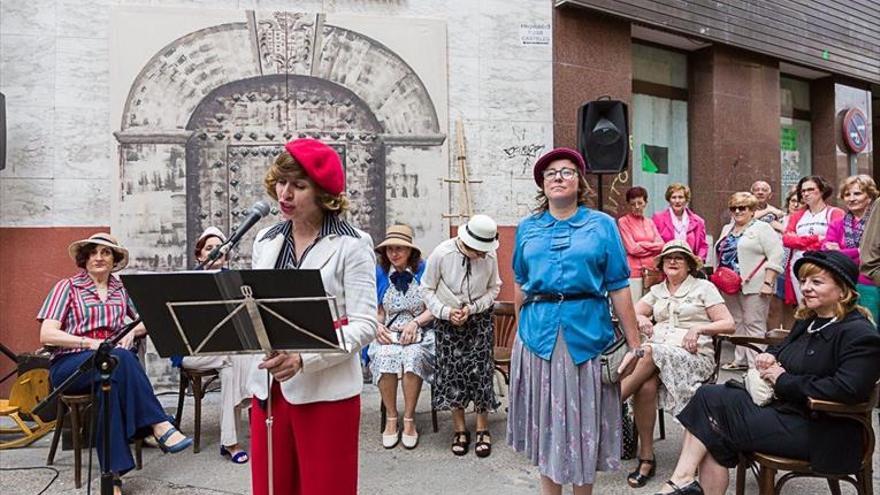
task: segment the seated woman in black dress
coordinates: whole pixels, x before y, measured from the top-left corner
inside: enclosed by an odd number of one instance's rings
[[[762,377],[773,386],[775,397],[768,406],[758,407],[744,389],[723,385],[702,386],[678,417],[686,430],[681,454],[674,472],[661,493],[690,494],[724,494],[729,480],[728,469],[737,465],[739,452],[759,452],[809,461],[815,470],[826,473],[843,473],[856,471],[860,461],[862,440],[859,425],[851,421],[821,416],[812,418],[807,409],[807,397],[851,404],[866,402],[880,374],[880,334],[867,316],[867,310],[857,305],[858,294],[855,289],[859,269],[848,257],[838,252],[809,251],[794,265],[804,294],[804,301],[796,314],[797,322],[785,341],[756,356],[756,366]]]

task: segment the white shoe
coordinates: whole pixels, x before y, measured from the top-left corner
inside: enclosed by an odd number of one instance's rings
[[[402,432],[401,433],[401,441],[405,449],[413,449],[417,446],[419,438],[419,434],[417,433],[414,435],[408,435]],[[405,422],[414,422],[414,418],[408,418],[404,417],[403,420]]]
[[[398,431],[393,434],[382,434],[382,444],[385,449],[391,449],[395,447],[400,440],[402,432]],[[397,421],[397,417],[389,418],[386,418],[386,422]]]

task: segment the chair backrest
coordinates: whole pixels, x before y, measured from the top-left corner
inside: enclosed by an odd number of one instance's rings
[[[9,405],[18,407],[21,413],[29,416],[34,407],[44,398],[49,395],[50,389],[49,370],[45,368],[33,368],[19,375],[13,385],[10,392],[9,399]]]
[[[715,384],[720,373],[722,353],[722,345],[723,339],[718,336],[712,336],[712,343],[714,355],[714,365],[712,374],[702,383],[707,384]]]
[[[513,302],[499,301],[494,302],[494,320],[495,324],[494,333],[494,346],[497,347],[511,348],[517,331],[515,309]]]

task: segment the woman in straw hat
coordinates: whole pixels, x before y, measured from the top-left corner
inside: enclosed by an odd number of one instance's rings
[[[685,429],[680,457],[671,477],[662,490],[663,494],[695,495],[726,493],[729,481],[729,470],[741,462],[740,453],[757,452],[789,458],[808,460],[813,470],[822,473],[853,473],[860,467],[863,440],[860,426],[853,421],[813,413],[807,409],[807,398],[854,404],[867,401],[880,375],[880,337],[865,308],[857,305],[858,297],[856,290],[858,267],[850,258],[838,251],[807,251],[795,264],[804,300],[795,315],[797,321],[786,340],[756,356],[756,367],[762,379],[773,388],[773,398],[769,404],[757,406],[746,389],[725,385],[703,385],[677,417]]]
[[[387,229],[385,240],[375,248],[379,259],[377,269],[378,317],[379,323],[376,340],[368,348],[373,381],[377,384],[388,415],[382,437],[382,445],[387,449],[394,448],[400,441],[406,449],[415,449],[419,438],[414,419],[416,406],[423,381],[431,381],[434,364],[434,334],[429,326],[434,318],[425,306],[420,282],[425,269],[425,263],[421,258],[421,250],[413,242],[413,229],[406,225],[393,225]],[[399,431],[397,401],[398,376],[402,373],[404,401],[403,430]]]
[[[255,359],[254,355],[246,354],[244,355],[218,355],[171,357],[172,363],[177,367],[195,370],[218,370],[221,385],[220,394],[220,455],[237,464],[246,464],[249,459],[248,452],[239,445],[238,430],[240,408],[250,405],[251,394],[248,389],[248,379]],[[204,262],[216,247],[226,242],[226,237],[220,229],[209,225],[198,238],[194,247],[195,258],[199,263]],[[226,256],[222,255],[216,260],[206,265],[204,269],[224,269],[226,264]]]
[[[135,309],[123,285],[112,273],[124,268],[128,264],[129,253],[111,234],[99,233],[70,245],[67,251],[81,271],[74,276],[59,281],[50,292],[38,313],[37,320],[41,322],[40,337],[41,344],[54,346],[50,368],[51,383],[59,384],[75,372],[83,362],[91,357],[105,339],[115,336],[125,325],[126,318],[137,319]],[[109,469],[115,476],[115,493],[121,493],[121,476],[135,466],[129,448],[129,441],[145,430],[151,431],[163,451],[175,453],[185,449],[193,442],[174,428],[154,394],[150,382],[132,350],[135,338],[147,334],[142,322],[123,338],[112,352],[118,361],[112,376],[113,386],[111,390],[111,457]],[[88,393],[99,379],[96,372],[90,371],[82,376],[68,391]],[[103,429],[99,428],[97,434],[98,461],[103,462]],[[103,411],[102,394],[97,395],[97,411]]]
[[[459,228],[457,237],[442,242],[430,255],[422,282],[427,306],[435,318],[436,360],[435,378],[433,383],[434,407],[441,410],[452,410],[454,429],[451,451],[459,457],[468,453],[471,438],[465,424],[464,410],[472,401],[476,413],[475,454],[481,458],[491,455],[491,438],[488,425],[488,412],[497,408],[499,404],[494,394],[493,379],[494,374],[493,345],[494,332],[493,305],[501,287],[496,250],[498,245],[496,222],[486,215],[475,215]]]
[[[589,188],[585,178],[585,162],[577,151],[560,147],[542,156],[534,165],[534,179],[539,188],[537,212],[522,221],[517,229],[513,266],[516,281],[515,302],[519,312],[519,325],[511,360],[510,400],[507,442],[540,468],[542,494],[560,494],[563,484],[571,484],[575,494],[591,493],[597,471],[618,469],[621,450],[621,405],[618,384],[602,384],[600,354],[615,338],[608,298],[621,322],[630,348],[639,348],[638,332],[629,285],[630,272],[624,247],[614,220],[606,214],[586,207]],[[636,354],[630,351],[625,358],[625,368],[631,364]]]
[[[684,240],[672,240],[665,244],[656,261],[657,269],[665,275],[665,281],[656,285],[635,305],[640,331],[649,338],[643,348],[646,354],[638,362],[633,372],[621,381],[621,399],[625,401],[632,397],[634,419],[639,435],[638,466],[626,479],[631,487],[643,487],[655,473],[656,463],[653,448],[653,435],[658,406],[675,414],[681,411],[701,384],[714,373],[714,353],[711,336],[734,333],[734,321],[715,285],[707,280],[695,277],[702,263]]]
[[[254,396],[251,418],[251,453],[252,493],[262,495],[269,491],[268,475],[267,398],[272,394],[273,481],[275,493],[292,494],[331,493],[335,495],[356,494],[357,488],[360,395],[363,385],[359,355],[362,348],[374,340],[377,326],[375,263],[372,240],[367,234],[353,227],[340,216],[349,207],[345,191],[345,173],[339,156],[331,147],[315,139],[302,138],[288,142],[269,168],[264,180],[265,191],[277,202],[283,220],[258,232],[253,248],[252,267],[258,269],[319,270],[326,293],[335,296],[339,312],[337,324],[347,352],[319,353],[277,352],[266,357],[251,374],[250,389]],[[296,275],[291,275],[291,284],[296,284]]]

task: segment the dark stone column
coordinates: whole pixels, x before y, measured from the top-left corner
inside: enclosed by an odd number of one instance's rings
[[[713,46],[693,53],[690,58],[691,74],[689,93],[689,131],[690,181],[693,209],[706,220],[708,234],[716,238],[728,218],[727,199],[734,192],[748,190],[752,182],[759,179],[769,182],[775,191],[779,192],[780,176],[780,119],[778,66],[774,61],[758,55],[723,46]]]
[[[630,27],[629,22],[584,9],[566,8],[555,8],[553,17],[554,145],[577,148],[576,121],[577,111],[581,104],[606,95],[630,104],[632,92],[632,53]],[[613,175],[603,178],[603,194],[607,201],[610,193],[609,186],[614,180]],[[614,186],[620,195],[628,184]],[[593,175],[590,182],[594,189],[597,183]]]

